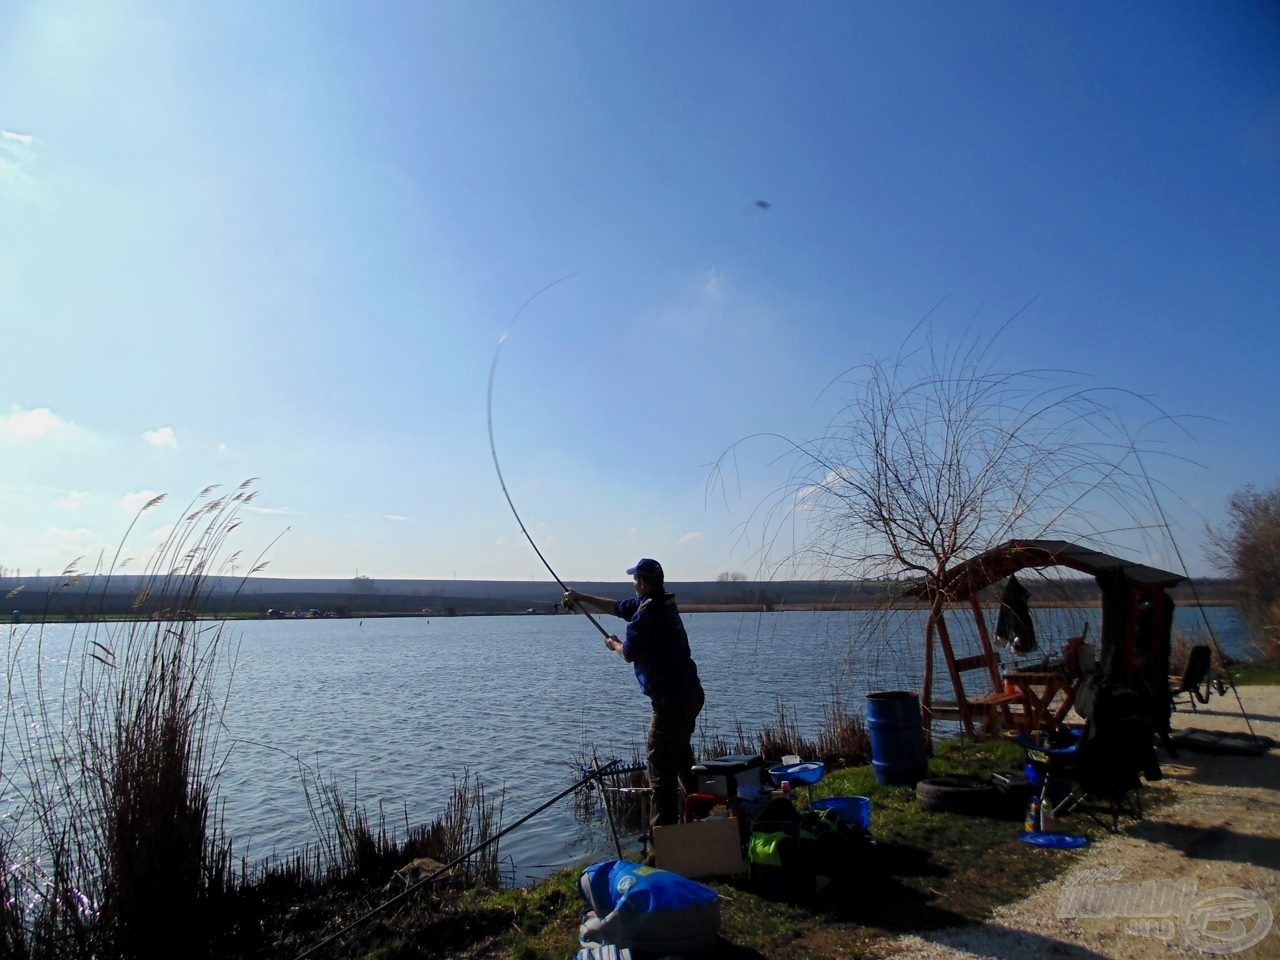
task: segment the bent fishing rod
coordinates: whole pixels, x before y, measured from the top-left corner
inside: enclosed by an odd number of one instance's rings
[[[492,411],[495,376],[503,345],[522,314],[538,297],[553,287],[571,278],[575,274],[570,274],[556,280],[537,291],[519,308],[498,341],[491,366],[488,382],[487,401],[487,420],[490,450],[501,488],[507,503],[522,532],[540,561],[564,592],[568,592],[569,588],[551,566],[529,533],[510,496],[500,465],[495,443]],[[608,638],[610,634],[581,603],[573,605],[572,609],[580,611],[604,637]]]

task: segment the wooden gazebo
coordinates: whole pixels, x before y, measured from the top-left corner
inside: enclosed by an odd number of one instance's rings
[[[1171,709],[1167,692],[1169,651],[1174,603],[1166,591],[1186,579],[1180,575],[1126,560],[1062,540],[1012,540],[956,565],[939,577],[914,582],[905,593],[929,602],[921,701],[926,725],[933,719],[956,717],[967,735],[977,735],[976,721],[990,729],[1013,723],[1012,708],[1020,696],[1003,688],[999,665],[979,596],[985,589],[1026,568],[1067,567],[1094,577],[1103,595],[1099,666],[1103,683],[1119,683],[1136,690],[1145,700],[1154,729],[1167,734]],[[956,658],[946,620],[947,609],[968,604],[976,623],[980,654]],[[956,697],[952,702],[932,700],[935,635]],[[965,675],[975,675],[966,689]]]

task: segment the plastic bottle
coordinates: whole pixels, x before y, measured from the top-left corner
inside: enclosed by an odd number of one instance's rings
[[[1041,824],[1040,809],[1040,803],[1039,798],[1033,797],[1028,804],[1025,818],[1024,827],[1027,832],[1039,832]]]
[[[1053,815],[1052,807],[1048,805],[1042,805],[1039,813],[1040,825],[1039,830],[1043,833],[1051,833],[1056,831],[1057,827],[1057,822]]]
[[[782,780],[780,784],[780,788],[781,792],[784,797],[788,796],[790,791],[790,781],[786,780]]]

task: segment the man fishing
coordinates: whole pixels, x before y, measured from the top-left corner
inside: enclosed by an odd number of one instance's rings
[[[704,704],[704,694],[690,650],[688,638],[672,594],[665,591],[664,571],[658,561],[645,557],[626,572],[634,578],[635,597],[619,600],[590,596],[566,587],[564,602],[569,607],[578,604],[628,620],[624,641],[607,634],[604,645],[632,664],[642,692],[651,699],[652,714],[648,732],[647,753],[650,783],[654,798],[652,826],[675,824],[681,821],[679,788],[692,793],[691,770],[695,760],[691,744],[697,717]]]

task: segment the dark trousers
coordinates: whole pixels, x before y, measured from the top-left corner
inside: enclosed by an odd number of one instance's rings
[[[652,698],[652,715],[648,733],[647,754],[650,784],[653,794],[652,826],[680,823],[682,817],[680,789],[694,793],[691,770],[695,760],[691,744],[698,714],[704,705],[704,694],[700,689],[687,694]]]

